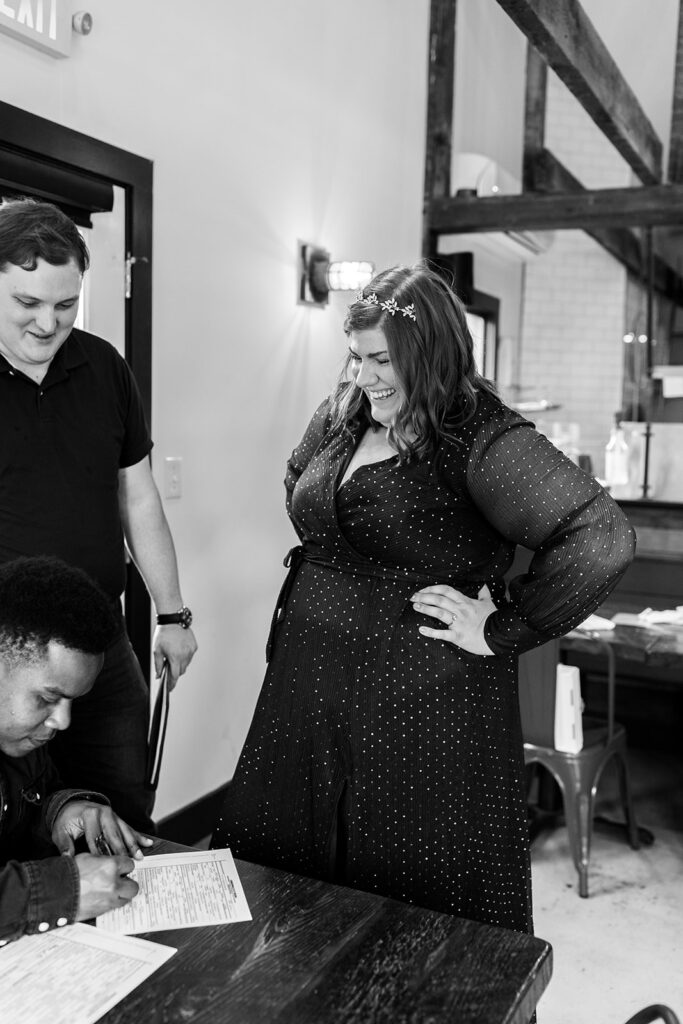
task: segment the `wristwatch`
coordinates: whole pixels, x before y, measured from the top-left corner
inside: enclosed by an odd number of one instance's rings
[[[188,629],[191,625],[193,616],[191,610],[187,607],[183,605],[178,612],[165,614],[158,614],[156,618],[157,624],[161,626],[172,624],[178,624],[184,629]]]

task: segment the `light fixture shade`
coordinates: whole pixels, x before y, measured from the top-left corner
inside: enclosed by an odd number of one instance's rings
[[[374,275],[374,265],[368,261],[331,261],[329,252],[323,248],[304,242],[298,241],[298,290],[297,301],[301,304],[322,307],[327,305],[329,291],[357,291],[367,285]]]
[[[330,291],[357,291],[367,285],[371,280],[374,274],[374,265],[368,261],[334,261],[329,264],[327,272],[327,280]]]

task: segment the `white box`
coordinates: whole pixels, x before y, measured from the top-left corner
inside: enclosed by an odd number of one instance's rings
[[[582,715],[582,705],[580,683],[580,673],[578,667],[558,664],[556,676],[556,691],[554,729],[554,745],[557,750],[569,753],[577,753],[583,748]]]

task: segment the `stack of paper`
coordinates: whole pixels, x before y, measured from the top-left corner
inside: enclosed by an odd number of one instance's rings
[[[639,617],[646,625],[655,624],[683,625],[683,606],[678,606],[672,610],[660,610],[658,611],[648,608],[639,613]]]
[[[109,935],[87,925],[76,924],[43,934],[29,935],[9,944],[0,950],[0,1020],[9,1024],[25,1021],[34,1024],[92,1024],[126,996],[176,952],[174,948],[127,936]]]
[[[593,613],[576,628],[586,631],[609,631],[614,629],[615,625],[613,621],[597,615]]]
[[[139,894],[127,904],[96,918],[96,928],[81,923],[36,935],[27,936],[0,948],[0,1023],[5,1024],[92,1024],[134,989],[176,952],[174,948],[130,936],[137,933],[251,920],[251,914],[229,849],[150,856],[137,863],[132,874],[139,886]]]

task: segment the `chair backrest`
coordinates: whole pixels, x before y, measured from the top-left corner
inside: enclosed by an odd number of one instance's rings
[[[559,656],[559,640],[554,640],[519,656],[518,688],[523,740],[541,746],[554,747],[555,700],[557,667]]]
[[[662,1004],[655,1004],[645,1008],[638,1012],[627,1021],[626,1024],[650,1024],[655,1021],[661,1020],[666,1024],[679,1024],[679,1020],[676,1014],[669,1007]]]

